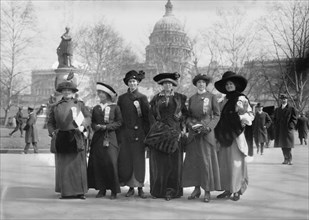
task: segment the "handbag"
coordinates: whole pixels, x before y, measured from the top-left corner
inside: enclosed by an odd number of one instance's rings
[[[174,153],[178,148],[178,141],[180,133],[175,129],[162,122],[158,121],[153,124],[145,138],[144,143],[151,148],[162,152],[168,154]]]

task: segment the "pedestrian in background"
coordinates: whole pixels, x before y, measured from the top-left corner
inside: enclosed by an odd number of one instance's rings
[[[26,144],[24,149],[22,153],[27,154],[31,144],[32,144],[34,149],[34,153],[38,153],[38,149],[37,145],[38,139],[38,133],[36,125],[37,116],[36,115],[34,112],[34,108],[32,107],[28,107],[28,116],[25,127],[22,129],[25,130],[25,142]]]
[[[231,71],[227,71],[223,75],[221,80],[215,82],[215,88],[220,92],[226,95],[221,106],[223,106],[219,122],[215,128],[215,137],[219,143],[220,149],[218,153],[220,172],[221,188],[226,191],[216,197],[218,198],[229,198],[237,202],[245,191],[248,185],[248,178],[246,158],[248,154],[248,147],[245,136],[244,131],[247,125],[251,126],[254,119],[252,108],[248,99],[242,92],[244,91],[247,85],[247,80],[242,76]]]
[[[72,198],[86,199],[85,195],[88,191],[87,178],[87,168],[86,153],[85,138],[83,133],[84,129],[90,126],[91,119],[91,115],[81,100],[75,98],[74,95],[78,90],[76,84],[70,80],[68,80],[58,84],[56,91],[61,93],[63,98],[51,106],[51,108],[47,124],[48,131],[50,136],[56,138],[55,145],[56,149],[55,158],[55,191],[61,193],[59,199]]]
[[[267,142],[268,137],[267,134],[267,130],[270,126],[272,122],[270,117],[267,113],[263,111],[263,105],[262,107],[261,103],[258,103],[256,107],[257,110],[255,116],[252,126],[253,128],[253,135],[254,139],[257,149],[257,154],[259,154],[259,151],[261,155],[263,155],[264,149],[264,144],[268,143]]]
[[[300,145],[303,145],[303,142],[306,146],[307,144],[307,138],[309,126],[309,121],[308,119],[302,111],[300,114],[300,116],[297,120],[297,123],[296,128],[298,131],[299,138],[300,142]]]
[[[288,104],[288,96],[285,94],[281,94],[279,97],[281,103],[279,107],[275,109],[274,115],[274,119],[275,135],[274,147],[280,147],[282,150],[284,158],[284,161],[281,163],[284,164],[292,165],[292,149],[294,146],[294,131],[297,121],[297,117],[295,108]]]
[[[18,109],[18,111],[15,116],[16,126],[14,129],[9,135],[11,137],[13,134],[14,133],[19,130],[20,130],[20,137],[23,137],[23,115],[22,111],[23,107],[21,105]]]
[[[120,188],[118,174],[118,166],[117,162],[119,153],[119,148],[115,131],[119,129],[122,122],[122,118],[119,106],[113,101],[117,98],[117,94],[111,86],[100,82],[97,82],[96,86],[97,94],[100,99],[100,103],[93,108],[92,115],[92,122],[91,126],[94,132],[91,143],[89,159],[87,172],[88,176],[88,187],[93,188],[99,191],[95,198],[100,198],[106,196],[106,190],[111,190],[111,194],[110,199],[116,199],[117,193],[121,193]]]
[[[144,139],[148,132],[150,127],[149,114],[149,103],[146,96],[138,91],[139,84],[145,77],[145,72],[132,70],[127,72],[123,81],[128,87],[127,92],[119,96],[118,100],[118,104],[122,113],[123,123],[119,130],[118,137],[120,141],[120,150],[118,162],[120,184],[123,186],[129,186],[129,189],[125,197],[132,197],[135,193],[134,187],[138,187],[138,196],[141,198],[147,198],[143,190],[145,178],[145,151],[146,147],[144,143]]]
[[[218,162],[216,142],[214,135],[214,129],[220,117],[220,111],[216,96],[205,89],[211,80],[207,75],[197,74],[193,80],[193,85],[197,87],[197,93],[190,97],[188,106],[189,114],[186,122],[189,132],[188,139],[188,143],[186,147],[186,154],[184,162],[183,177],[183,187],[195,187],[194,190],[188,198],[190,200],[197,198],[201,195],[201,188],[205,191],[203,202],[209,202],[211,198],[210,191],[221,190],[219,166]]]
[[[186,100],[186,96],[182,94],[178,93],[173,90],[173,85],[175,88],[178,84],[177,80],[181,76],[177,73],[160,73],[153,78],[155,82],[163,86],[163,90],[154,96],[150,103],[151,107],[151,112],[155,119],[155,121],[146,138],[146,142],[150,148],[149,162],[150,164],[150,192],[153,198],[164,198],[168,201],[174,198],[180,198],[183,194],[182,181],[183,159],[183,151],[179,142],[180,135],[183,128],[183,124],[188,114],[188,112],[185,104]]]

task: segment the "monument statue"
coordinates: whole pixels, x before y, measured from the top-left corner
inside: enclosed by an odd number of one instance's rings
[[[69,27],[65,27],[65,32],[61,37],[61,41],[57,49],[58,61],[58,68],[69,67],[73,67],[72,63],[73,49],[73,42],[71,37],[69,33],[70,29]]]

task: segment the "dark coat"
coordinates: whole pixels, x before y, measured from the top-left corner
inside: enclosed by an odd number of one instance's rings
[[[275,138],[274,147],[287,148],[293,148],[294,146],[294,130],[297,122],[296,109],[288,104],[287,105],[283,110],[281,106],[277,108],[276,109],[274,113],[274,118]]]
[[[25,132],[26,130],[25,139],[25,143],[31,143],[38,142],[38,132],[36,126],[36,122],[37,118],[34,112],[33,112],[31,113],[30,113],[28,118],[26,122],[26,126],[24,128]]]
[[[179,197],[183,195],[182,182],[183,153],[180,145],[177,141],[177,150],[170,154],[165,153],[153,148],[150,149],[149,165],[150,167],[150,191],[151,195],[160,198],[168,196],[172,197]],[[186,100],[186,96],[175,92],[174,95],[167,97],[160,93],[154,96],[154,97],[150,103],[151,107],[151,111],[155,119],[163,123],[176,130],[180,133],[182,128],[182,124],[186,119],[188,115],[188,111],[185,104]]]
[[[308,132],[309,128],[309,122],[308,118],[304,117],[306,116],[302,116],[298,118],[296,128],[298,130],[299,138],[302,139],[302,138],[307,139]]]
[[[254,119],[252,127],[253,127],[253,136],[256,143],[263,143],[267,142],[268,137],[267,134],[267,130],[270,126],[272,122],[270,116],[265,112],[257,113],[259,112],[257,112]]]
[[[87,173],[88,179],[88,188],[94,188],[98,190],[109,189],[115,193],[120,193],[120,187],[119,183],[117,163],[119,152],[119,148],[117,140],[115,131],[120,127],[122,122],[122,118],[121,113],[119,107],[115,104],[111,104],[107,106],[110,108],[109,119],[109,123],[104,120],[106,107],[103,111],[100,105],[95,106],[92,113],[92,126],[94,133],[91,143],[90,153],[89,157]],[[98,125],[106,125],[106,130],[101,130]],[[102,144],[108,140],[108,146]]]
[[[51,107],[47,124],[48,131],[50,135],[56,130],[59,130],[56,140],[57,153],[55,154],[56,182],[55,191],[60,192],[62,196],[74,196],[84,194],[88,191],[87,178],[87,164],[84,138],[78,138],[75,134],[77,128],[74,121],[71,108],[75,107],[78,115],[81,111],[85,118],[82,124],[85,128],[90,126],[91,113],[90,113],[82,101],[73,98],[66,100],[62,99]],[[81,145],[84,149],[77,150],[77,149]],[[68,150],[68,148],[75,149],[75,150]]]
[[[133,92],[128,92],[123,94],[119,96],[118,100],[118,104],[122,113],[123,123],[118,133],[118,139],[120,143],[120,150],[119,157],[118,161],[119,175],[120,182],[124,184],[129,181],[131,177],[133,172],[136,179],[139,183],[144,183],[145,173],[145,148],[144,141],[145,137],[149,130],[150,124],[149,117],[149,104],[146,96],[136,90]],[[134,105],[139,105],[140,115],[138,113],[138,108]]]

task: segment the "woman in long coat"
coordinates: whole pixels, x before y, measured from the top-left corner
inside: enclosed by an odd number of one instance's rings
[[[25,131],[25,141],[26,145],[24,149],[23,153],[27,154],[30,147],[30,144],[32,144],[34,149],[34,153],[38,153],[38,149],[37,145],[38,139],[38,133],[36,125],[37,116],[36,115],[34,112],[34,108],[30,107],[28,107],[28,113],[29,115],[24,128],[23,128]]]
[[[118,174],[118,166],[117,162],[119,153],[119,148],[115,131],[121,126],[122,118],[119,106],[111,102],[117,95],[113,88],[106,84],[98,82],[97,85],[97,92],[100,99],[100,104],[94,107],[92,114],[92,128],[94,132],[91,143],[91,145],[88,166],[88,182],[89,188],[94,188],[99,191],[96,197],[98,198],[106,196],[106,189],[111,190],[111,199],[115,199],[117,194],[120,193],[120,188]]]
[[[246,189],[248,184],[248,179],[247,166],[245,158],[248,154],[248,147],[244,132],[246,125],[252,125],[252,121],[255,119],[248,98],[241,92],[245,90],[248,81],[245,78],[230,71],[226,71],[223,75],[221,80],[215,82],[215,88],[220,92],[226,94],[221,113],[220,119],[215,129],[215,136],[220,145],[220,149],[218,153],[220,172],[221,188],[226,191],[216,197],[218,198],[229,198],[237,202]],[[230,197],[232,193],[234,196]]]
[[[150,193],[155,198],[165,198],[167,201],[173,198],[177,198],[183,196],[182,181],[183,155],[183,151],[181,148],[178,140],[182,129],[182,124],[185,120],[188,114],[185,104],[186,100],[186,96],[182,94],[175,92],[172,87],[178,85],[177,79],[181,76],[177,73],[162,73],[154,76],[154,81],[163,86],[163,91],[162,91],[154,96],[150,103],[151,107],[151,111],[156,121],[154,126],[158,124],[159,128],[165,127],[168,131],[172,131],[173,134],[167,134],[159,129],[158,134],[154,133],[153,137],[158,135],[158,139],[163,141],[165,135],[170,135],[166,141],[150,147]],[[152,129],[155,127],[152,127],[149,133],[152,134]]]
[[[51,108],[47,124],[49,135],[52,136],[56,135],[55,147],[56,147],[55,159],[56,177],[56,182],[55,191],[61,194],[60,199],[64,198],[73,197],[82,199],[86,199],[85,194],[88,190],[87,179],[87,167],[85,143],[85,138],[83,133],[84,129],[90,125],[91,114],[87,109],[82,101],[74,98],[74,94],[78,91],[76,84],[71,81],[64,81],[66,82],[59,83],[56,90],[62,94],[62,99],[53,105]]]
[[[296,128],[298,131],[299,138],[300,142],[300,145],[303,145],[303,141],[306,146],[307,144],[307,139],[309,127],[309,121],[308,119],[302,111],[300,114],[300,116],[297,120]]]
[[[189,100],[189,116],[187,120],[187,126],[189,130],[188,143],[186,147],[186,155],[184,163],[183,178],[183,187],[190,187],[194,186],[195,188],[191,195],[188,198],[189,200],[194,199],[199,197],[201,193],[200,187],[205,191],[204,202],[210,202],[210,191],[221,190],[220,181],[220,175],[217,154],[216,141],[214,135],[214,128],[219,120],[220,114],[219,104],[215,95],[207,91],[206,88],[211,79],[208,76],[199,74],[193,78],[193,84],[197,87],[198,91]]]
[[[146,198],[143,189],[145,177],[145,150],[144,139],[149,130],[150,125],[149,118],[149,103],[146,96],[138,91],[138,86],[144,77],[145,72],[141,71],[139,72],[132,70],[128,72],[123,80],[128,87],[128,91],[118,97],[118,104],[122,113],[123,123],[119,131],[118,135],[120,150],[118,163],[119,175],[119,180],[121,185],[126,185],[130,187],[128,192],[126,193],[126,197],[134,196],[134,187],[138,187],[138,196],[142,198]]]

